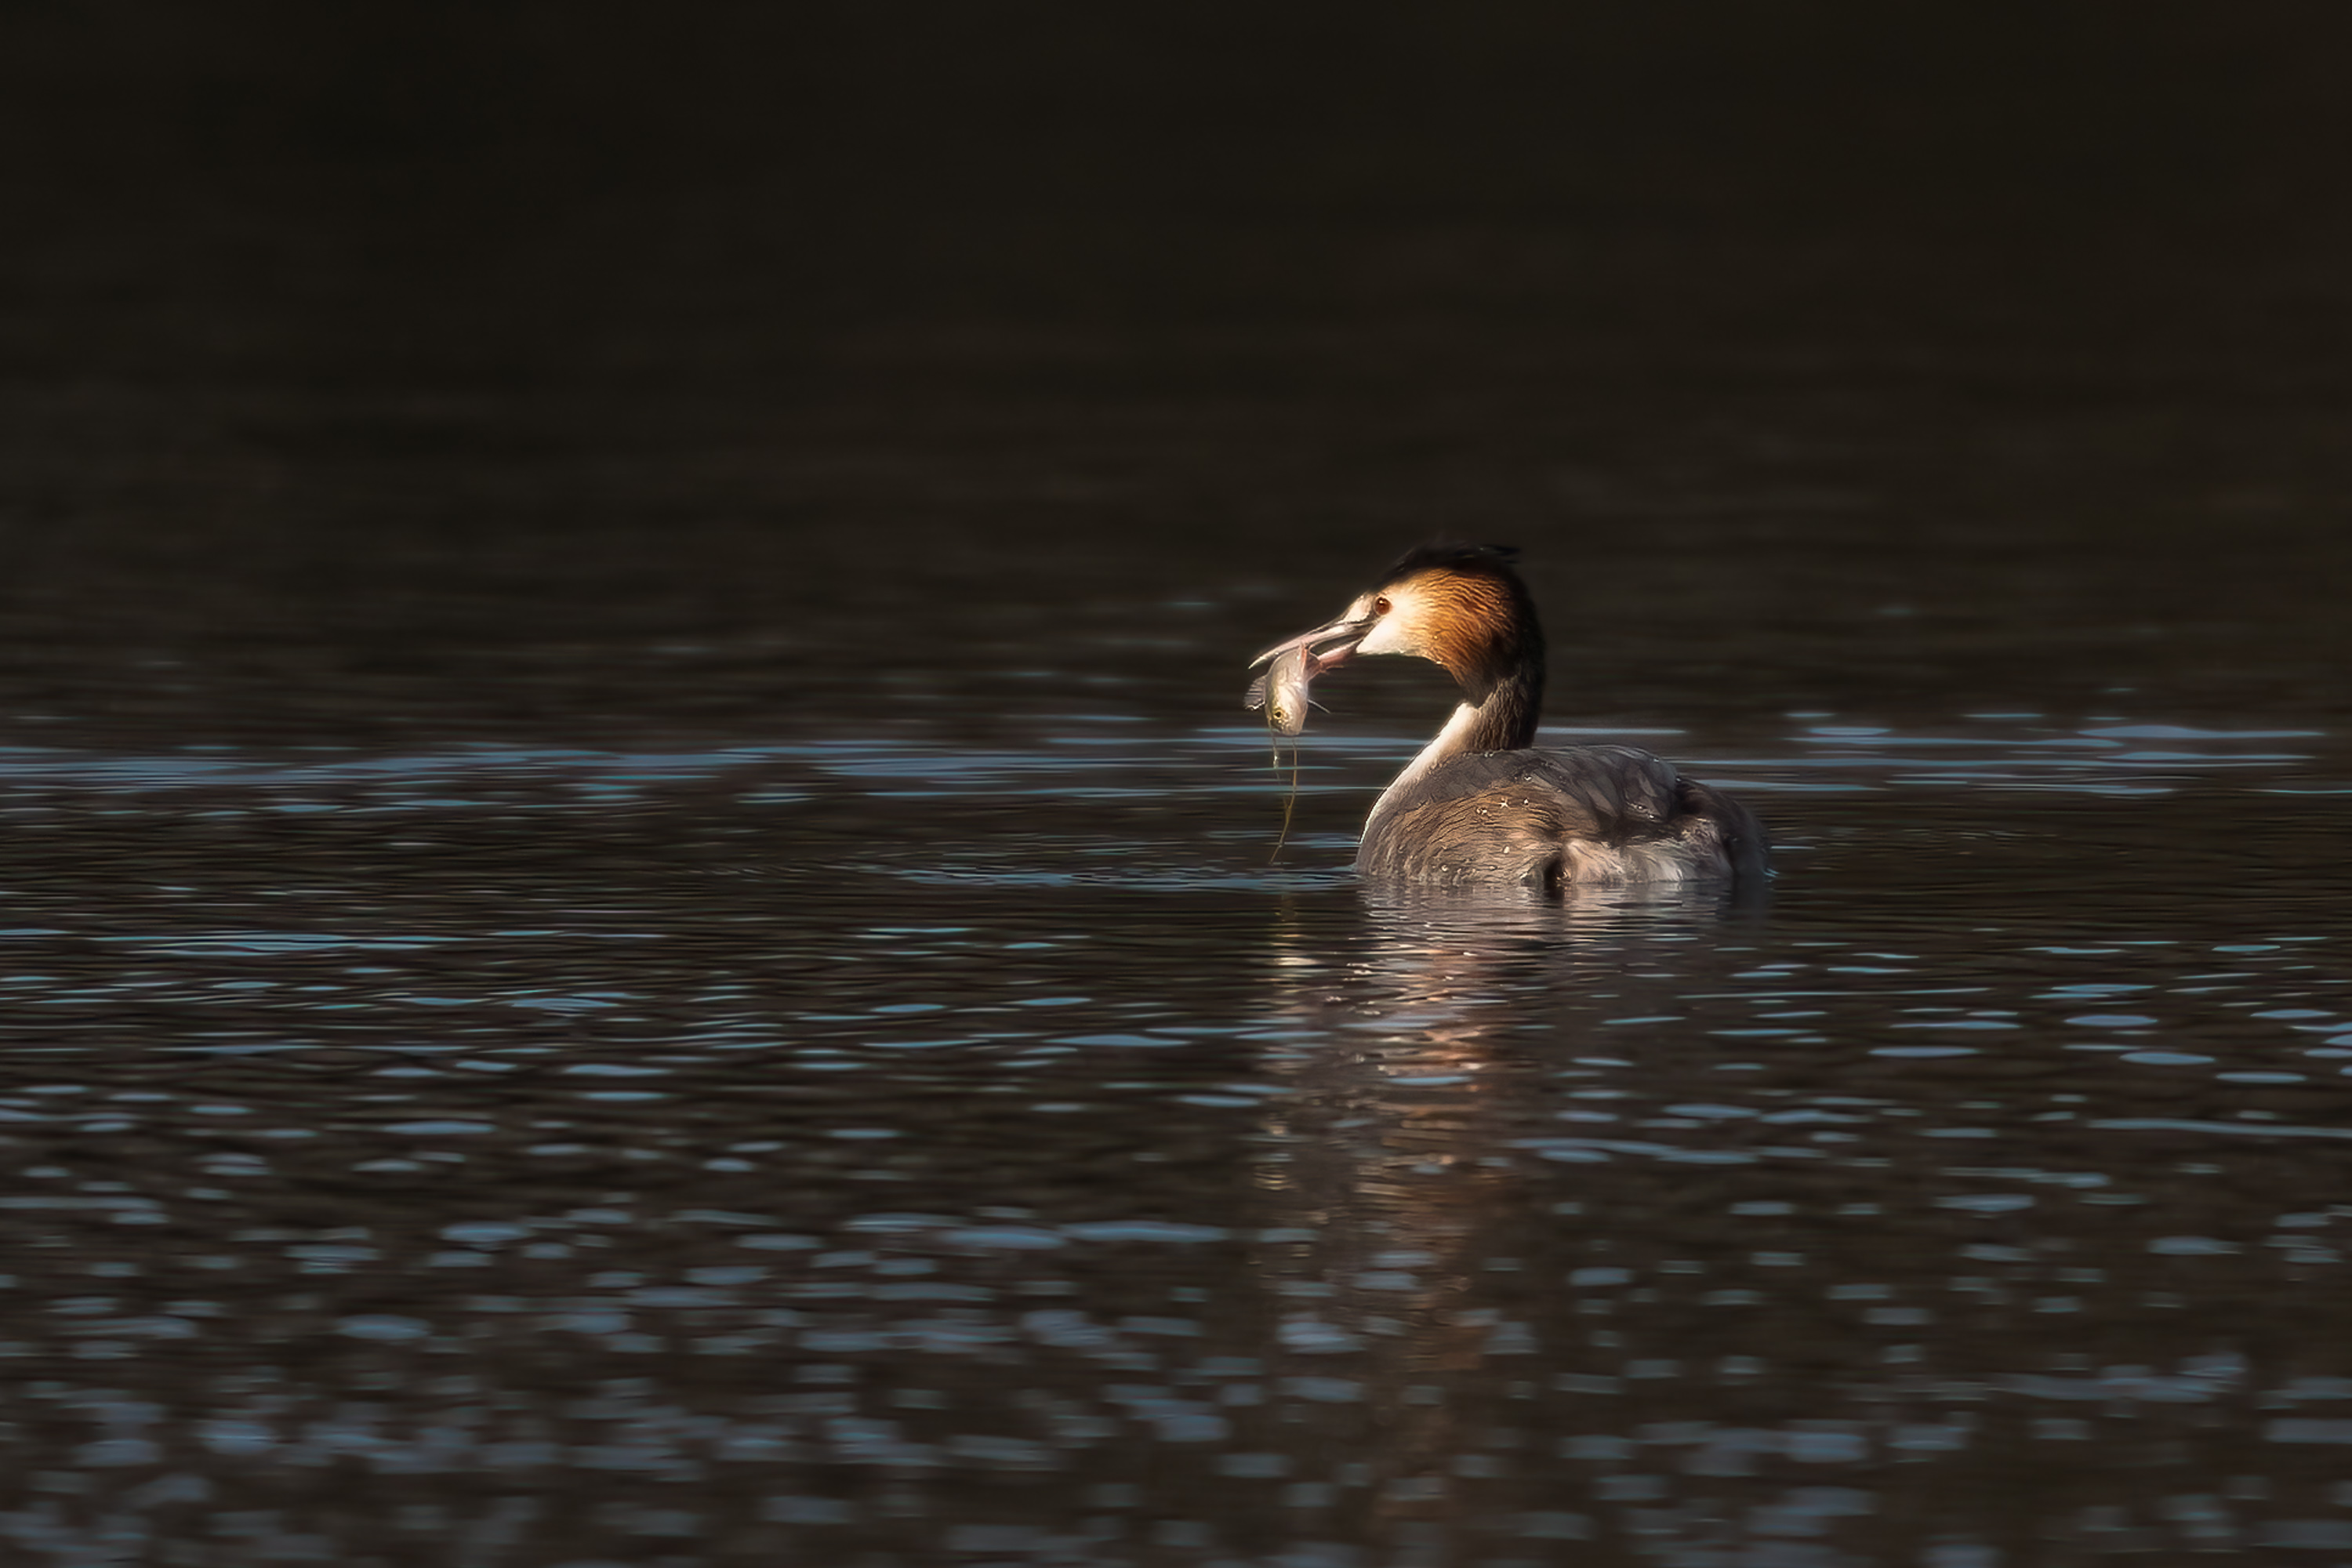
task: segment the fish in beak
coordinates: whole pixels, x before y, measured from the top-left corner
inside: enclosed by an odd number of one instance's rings
[[[1255,668],[1293,651],[1303,651],[1307,657],[1306,674],[1309,679],[1344,661],[1372,626],[1372,617],[1343,617],[1275,645],[1253,658],[1249,668]]]
[[[1314,679],[1348,658],[1370,623],[1344,617],[1271,647],[1252,661],[1252,668],[1267,667],[1252,683],[1244,699],[1247,709],[1265,710],[1269,727],[1278,735],[1295,736],[1304,728],[1309,705],[1308,689]]]

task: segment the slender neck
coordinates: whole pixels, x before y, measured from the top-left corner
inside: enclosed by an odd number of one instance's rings
[[[1376,803],[1367,821],[1377,818],[1437,766],[1457,755],[1522,749],[1531,744],[1537,730],[1543,679],[1539,654],[1537,659],[1487,684],[1480,700],[1462,701],[1442,730],[1395,778]],[[1465,685],[1465,699],[1475,695]]]
[[[1464,727],[1454,750],[1472,752],[1510,751],[1528,747],[1535,738],[1545,680],[1545,642],[1531,605],[1525,604],[1523,593],[1517,611],[1501,635],[1481,646],[1434,648],[1429,654],[1454,676],[1465,699],[1456,719]],[[1456,725],[1449,724],[1444,734],[1453,734]]]
[[[1489,681],[1482,681],[1483,690],[1465,683],[1465,701],[1456,712],[1473,715],[1458,750],[1471,752],[1511,751],[1531,746],[1537,731],[1543,685],[1543,667],[1539,650],[1534,658]]]

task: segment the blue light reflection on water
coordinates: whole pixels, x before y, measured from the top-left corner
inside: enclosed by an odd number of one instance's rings
[[[81,1464],[230,1489],[341,1454],[392,1484],[468,1466],[519,1487],[585,1466],[636,1484],[599,1518],[625,1532],[719,1467],[808,1477],[756,1514],[812,1541],[899,1538],[911,1520],[1034,1553],[1075,1527],[972,1487],[1031,1476],[1094,1487],[1096,1520],[1171,1512],[1220,1548],[1347,1535],[1350,1506],[1493,1540],[1871,1532],[1882,1466],[1948,1468],[1958,1533],[2004,1452],[2130,1441],[2210,1446],[2242,1427],[2163,1415],[2279,1407],[2233,1464],[2299,1499],[2300,1453],[2328,1454],[2328,1388],[2207,1319],[2200,1301],[2336,1272],[2347,1216],[2315,1172],[2237,1214],[2234,1163],[2341,1140],[2326,1117],[2352,1035],[2333,935],[2156,939],[2072,910],[1977,906],[1975,930],[1941,917],[1839,931],[1790,780],[1879,791],[1913,758],[1989,750],[1881,736],[1744,765],[1800,851],[1771,915],[1727,918],[1709,899],[1614,895],[1560,908],[1363,902],[1330,864],[1265,868],[1262,836],[1220,814],[1212,839],[1133,832],[1168,797],[1255,797],[1249,731],[1084,750],[849,744],[637,757],[471,751],[439,759],[124,763],[44,756],[18,782],[148,803],[199,783],[265,807],[276,789],[441,796],[456,775],[530,790],[592,815],[573,783],[735,786],[746,805],[684,832],[735,851],[730,813],[895,780],[995,808],[1008,791],[1113,802],[1105,864],[1086,830],[922,837],[901,857],[862,842],[830,868],[742,855],[669,877],[631,871],[584,909],[578,879],[491,846],[497,909],[433,900],[418,930],[355,920],[347,893],[405,891],[380,865],[337,892],[335,926],[250,925],[199,905],[148,930],[21,925],[14,943],[104,953],[6,978],[32,1006],[151,1008],[138,1056],[319,1063],[351,1089],[217,1080],[175,1092],[94,1041],[32,1041],[0,1110],[11,1135],[163,1142],[102,1167],[46,1153],[5,1208],[71,1226],[68,1271],[137,1284],[57,1300],[85,1364],[218,1336],[225,1317],[278,1314],[188,1418],[92,1395]],[[446,1374],[431,1399],[380,1399],[363,1427],[307,1413],[381,1355],[446,1356],[514,1333],[541,1337],[560,1367],[604,1366],[638,1394],[488,1422],[497,1372]],[[940,920],[839,920],[756,898],[819,870],[850,887],[824,908],[892,905],[891,885],[986,901]],[[289,1386],[270,1348],[321,1330],[361,1359]],[[385,1186],[323,1226],[286,1205],[336,1169]],[[2112,735],[1990,747],[1979,778],[2056,778],[2045,754]],[[2238,1540],[2326,1535],[2332,1496],[2315,1492]],[[1334,798],[1397,747],[1355,742],[1310,788]],[[205,1237],[186,1258],[119,1253],[110,1226]],[[2125,1327],[2181,1348],[2165,1367],[2099,1359]],[[2106,752],[2097,777],[2134,790],[2179,760]],[[2294,759],[2203,735],[2206,765],[2274,769]],[[1849,1366],[1835,1395],[1791,1399],[1822,1355]],[[1934,856],[1976,837],[1959,810],[1909,879],[1936,885]],[[759,1360],[758,1394],[687,1370]],[[1051,888],[1106,895],[1074,926]],[[659,1092],[573,1086],[616,1074],[659,1078]],[[621,984],[669,944],[699,958]],[[563,1018],[561,1035],[518,1035],[517,1011]],[[873,1182],[928,1204],[861,1207]],[[791,984],[762,976],[767,952],[793,954]],[[1176,1508],[1169,1477],[1219,1499]]]
[[[2352,1224],[2338,1150],[2352,1036],[2338,895],[2256,840],[2182,850],[2217,789],[2290,788],[2333,754],[2279,752],[2275,734],[2166,733],[2185,756],[2134,753],[2112,727],[1989,744],[1799,732],[1783,754],[1689,763],[1755,794],[1788,845],[1769,908],[1645,890],[1544,903],[1367,898],[1344,875],[1347,820],[1405,742],[1318,740],[1300,811],[1326,817],[1287,866],[1265,865],[1277,793],[1247,729],[967,748],[921,739],[640,755],[479,749],[395,758],[16,759],[16,805],[106,805],[112,862],[89,859],[72,808],[20,842],[22,924],[0,937],[11,1046],[0,1113],[21,1168],[0,1217],[32,1229],[15,1289],[53,1310],[17,1331],[37,1402],[100,1492],[219,1505],[343,1464],[387,1500],[475,1477],[482,1521],[593,1473],[612,1483],[575,1523],[530,1512],[534,1542],[754,1527],[818,1552],[891,1543],[1083,1559],[1146,1538],[1178,1558],[1375,1539],[1465,1542],[1812,1542],[1869,1555],[1889,1540],[1888,1488],[1950,1541],[2001,1541],[2021,1458],[2055,1489],[2031,1526],[2082,1544],[2190,1540],[2180,1500],[2230,1496],[2195,1527],[2250,1546],[2352,1539],[2335,1481],[2352,1389],[2326,1329]],[[282,793],[325,797],[293,860],[194,837],[208,811],[263,819]],[[1923,767],[1955,779],[1859,843],[1843,815]],[[39,1508],[7,1515],[19,1540],[57,1547],[100,1525]],[[298,1485],[273,1538],[318,1529]],[[389,801],[411,803],[401,838],[362,826]],[[2245,861],[2233,895],[2206,896],[2230,852]],[[1985,809],[2021,781],[2055,804]]]
[[[886,734],[840,740],[730,746],[701,751],[614,753],[571,749],[478,745],[426,753],[373,754],[356,749],[307,747],[304,752],[237,757],[212,745],[136,757],[21,746],[0,747],[0,783],[32,791],[46,787],[132,792],[214,787],[274,793],[317,787],[408,795],[473,781],[562,781],[579,788],[677,784],[770,768],[874,784],[905,780],[948,789],[992,788],[1047,795],[1118,790],[1166,793],[1171,787],[1220,792],[1287,789],[1281,765],[1255,779],[1232,768],[1234,752],[1264,752],[1267,738],[1256,726],[1233,725],[1172,737],[1161,734],[1070,735],[1052,729],[1078,716],[1044,715],[1029,745],[978,748]],[[1827,768],[1843,774],[1826,788],[1877,788],[1923,769],[1976,782],[2060,782],[2075,773],[2095,774],[2083,787],[2129,787],[2217,769],[2288,770],[2311,759],[2311,750],[2248,749],[2256,742],[2330,739],[2317,730],[2233,730],[2153,724],[1969,734],[1898,734],[1881,727],[1813,724],[1791,736],[1795,750],[1764,759],[1679,755],[1693,771],[1704,768],[1755,790],[1809,788],[1806,773]],[[1419,748],[1415,737],[1313,734],[1304,755],[1313,772],[1395,763]],[[1550,725],[1538,743],[1558,745],[1627,741],[1671,752],[1677,731],[1637,728],[1609,730]],[[2120,749],[2132,740],[2179,742],[2183,749]]]

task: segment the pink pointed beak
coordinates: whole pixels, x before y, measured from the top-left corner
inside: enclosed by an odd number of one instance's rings
[[[1343,618],[1283,641],[1265,650],[1250,662],[1252,669],[1290,652],[1304,648],[1307,654],[1307,672],[1310,678],[1344,661],[1370,628],[1370,622],[1350,621]],[[1334,645],[1327,648],[1317,646],[1327,643]]]

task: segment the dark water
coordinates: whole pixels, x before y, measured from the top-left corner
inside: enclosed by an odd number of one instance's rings
[[[1881,1564],[2352,1560],[2352,858],[2351,405],[2326,14],[2265,33],[2154,9],[2126,38],[2072,21],[2027,35],[1623,21],[1598,33],[1507,12],[1462,34],[1117,29],[739,16],[653,35],[519,10],[331,34],[258,9],[215,31],[131,7],[127,33],[44,11],[10,52],[18,205],[0,427],[0,1559],[64,1564]],[[1630,739],[1749,799],[1772,826],[1780,876],[1761,908],[1697,891],[1423,900],[1361,889],[1346,868],[1362,810],[1449,702],[1435,672],[1371,660],[1318,684],[1290,845],[1269,863],[1290,783],[1239,702],[1250,653],[1335,611],[1398,548],[1441,531],[1519,542],[1553,641],[1550,740]]]

